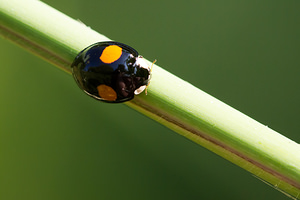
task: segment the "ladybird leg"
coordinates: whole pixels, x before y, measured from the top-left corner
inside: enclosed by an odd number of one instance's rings
[[[155,59],[152,63],[150,69],[150,79],[151,81],[151,75],[153,67],[154,63],[155,64],[157,60]],[[150,81],[149,82],[146,87],[145,89],[145,93],[147,96],[147,89],[150,84]]]

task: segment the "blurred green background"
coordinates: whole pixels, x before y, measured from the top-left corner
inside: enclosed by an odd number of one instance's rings
[[[78,89],[72,77],[35,56],[5,40],[0,39],[1,61],[0,86],[1,93],[0,106],[0,200],[54,200],[111,199],[170,199],[174,200],[191,199],[220,199],[242,200],[290,199],[284,195],[257,179],[247,172],[122,104],[114,105],[98,102],[87,96]],[[105,1],[87,0],[43,0],[48,4],[73,18],[78,19],[90,27],[112,39],[132,46],[149,60],[158,59],[157,64],[244,113],[297,142],[300,141],[299,127],[300,115],[299,103],[300,45],[300,0],[277,1],[267,0],[262,1],[254,0],[243,1],[231,0],[163,1],[159,0],[143,1],[134,0],[130,1],[118,0]]]

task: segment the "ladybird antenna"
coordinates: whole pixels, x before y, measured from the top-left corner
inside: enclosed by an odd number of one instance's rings
[[[152,63],[150,69],[150,74],[151,74],[153,67],[153,66],[156,62],[158,60],[155,59]]]

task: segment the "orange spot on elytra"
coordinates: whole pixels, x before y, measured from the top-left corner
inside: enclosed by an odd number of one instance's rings
[[[115,101],[117,99],[117,95],[113,88],[110,87],[106,85],[102,84],[98,86],[97,87],[98,93],[100,97],[104,100],[111,101]]]
[[[116,45],[109,45],[111,46],[107,46],[103,51],[100,57],[100,60],[104,63],[108,64],[114,62],[120,58],[122,54],[122,48]]]

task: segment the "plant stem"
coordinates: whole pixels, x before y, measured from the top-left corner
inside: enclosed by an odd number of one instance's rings
[[[126,104],[180,134],[199,144],[241,167],[268,183],[277,189],[292,197],[298,197],[300,192],[300,145],[259,123],[170,73],[155,65],[153,69],[151,84],[148,88],[148,95],[142,94]],[[110,40],[104,36],[94,31],[79,21],[74,20],[41,2],[34,0],[0,0],[0,35],[30,51],[67,72],[71,73],[70,66],[77,53],[87,46],[96,42]]]

